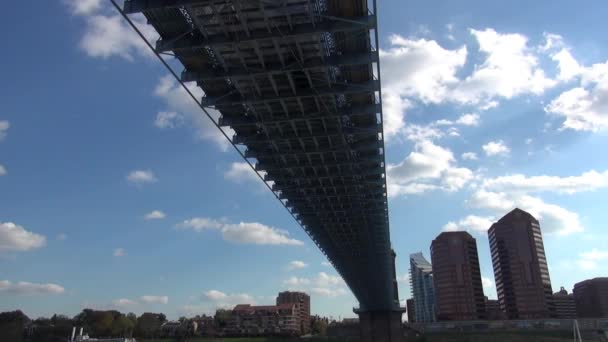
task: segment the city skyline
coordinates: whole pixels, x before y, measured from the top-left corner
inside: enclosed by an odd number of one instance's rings
[[[40,15],[29,28],[17,19],[32,14],[26,4],[12,3],[13,14],[2,24],[4,41],[23,53],[3,56],[3,92],[0,103],[0,286],[0,311],[21,309],[30,316],[78,313],[83,307],[120,308],[124,311],[163,311],[170,317],[207,312],[245,300],[261,304],[280,290],[304,290],[311,294],[313,313],[354,318],[353,307],[358,305],[345,284],[304,232],[226,144],[211,125],[193,107],[106,1],[60,1],[40,3]],[[608,193],[608,161],[597,156],[608,144],[606,115],[599,99],[605,98],[607,48],[600,43],[603,24],[598,8],[608,8],[602,1],[584,9],[564,1],[547,8],[521,1],[507,5],[470,1],[459,5],[415,4],[387,1],[380,4],[381,55],[392,248],[397,252],[397,275],[402,306],[410,295],[408,275],[409,255],[419,250],[428,251],[429,242],[443,230],[468,230],[478,242],[484,294],[496,298],[486,231],[501,215],[518,206],[540,220],[554,290],[564,285],[570,292],[576,282],[607,274],[608,246],[602,201]],[[588,25],[584,27],[568,24],[573,8]],[[511,15],[524,5],[529,9],[525,16],[496,15],[495,11]],[[9,33],[22,28],[21,39]],[[154,35],[144,24],[145,34]]]

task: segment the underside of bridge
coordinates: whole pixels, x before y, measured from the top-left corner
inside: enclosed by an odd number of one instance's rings
[[[365,0],[128,0],[124,4],[125,13],[142,13],[159,34],[155,51],[174,55],[184,67],[181,77],[182,82],[196,82],[205,93],[200,105],[220,111],[219,126],[230,126],[235,133],[231,141],[245,149],[244,156],[254,162],[256,171],[264,172],[264,179],[342,276],[358,300],[362,312],[387,312],[400,310],[389,231],[380,86],[378,68],[377,31],[375,5],[369,6]]]

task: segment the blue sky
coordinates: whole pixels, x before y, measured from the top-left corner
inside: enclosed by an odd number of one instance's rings
[[[105,1],[43,1],[33,12],[27,3],[11,3],[10,15],[0,22],[0,37],[9,51],[1,56],[0,129],[0,311],[22,308],[28,315],[75,314],[85,307],[116,308],[126,312],[163,311],[170,317],[208,312],[242,302],[272,303],[278,290],[299,289],[312,293],[313,313],[351,317],[356,301],[316,247],[275,198],[243,164],[234,152]],[[466,229],[477,239],[486,295],[496,297],[486,233],[491,223],[517,205],[540,219],[554,290],[564,285],[569,291],[578,280],[608,274],[608,233],[605,227],[608,189],[608,161],[603,152],[608,146],[608,55],[603,16],[608,4],[594,0],[583,6],[567,1],[518,1],[501,4],[485,1],[394,1],[381,1],[379,11],[385,124],[390,200],[390,222],[403,300],[408,297],[408,254],[422,250],[427,257],[431,240],[443,230]],[[154,38],[154,32],[135,16],[148,37]]]

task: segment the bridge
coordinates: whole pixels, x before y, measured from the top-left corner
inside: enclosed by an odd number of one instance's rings
[[[142,13],[161,37],[152,48],[157,57],[168,54],[179,60],[184,68],[178,77],[180,82],[196,82],[206,95],[197,101],[203,111],[212,108],[222,113],[216,123],[217,127],[230,127],[235,133],[230,139],[244,157],[330,261],[345,281],[359,302],[362,327],[372,340],[395,340],[397,335],[377,332],[400,324],[402,311],[399,304],[394,262],[395,255],[390,243],[379,65],[376,2],[368,4],[367,0],[125,0],[123,9],[116,6],[137,31],[127,14]]]

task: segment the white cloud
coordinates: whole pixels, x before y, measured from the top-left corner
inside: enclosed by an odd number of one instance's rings
[[[592,270],[596,269],[598,265],[605,265],[608,260],[608,250],[601,250],[594,248],[589,251],[581,253],[577,262],[580,267],[586,270]]]
[[[211,230],[219,230],[226,241],[243,244],[272,245],[303,245],[302,241],[290,238],[287,231],[268,226],[255,222],[241,222],[237,224],[233,224],[203,217],[199,217],[186,220],[176,226],[177,228],[188,229],[192,229],[196,231]]]
[[[290,238],[289,239],[288,232],[256,222],[241,222],[238,224],[227,224],[222,227],[222,234],[225,240],[232,242],[244,244],[271,245],[303,245],[302,241]]]
[[[494,287],[494,283],[492,279],[486,277],[482,277],[482,284],[484,288],[488,288],[489,289]]]
[[[139,36],[124,20],[120,15],[109,15],[93,14],[85,17],[86,25],[85,32],[80,42],[80,47],[88,56],[105,59],[116,56],[132,62],[135,54],[142,56],[154,56],[149,48]],[[145,19],[142,15],[133,15],[131,19],[148,40],[153,42],[157,39],[158,35],[152,26],[146,24]]]
[[[57,240],[62,241],[68,240],[67,239],[67,235],[63,233],[61,233],[57,235]]]
[[[10,124],[9,121],[5,120],[0,120],[0,141],[1,141],[6,137],[8,129],[10,128]]]
[[[527,192],[534,192],[551,191],[561,193],[573,194],[577,192],[590,191],[608,186],[608,170],[601,173],[594,170],[582,173],[580,176],[574,176],[562,177],[545,175],[528,177],[522,174],[518,174],[487,179],[483,181],[483,186],[487,189],[495,191]]]
[[[496,141],[491,141],[486,144],[483,145],[482,148],[487,156],[505,155],[509,153],[510,153],[510,149],[502,140],[498,140]]]
[[[344,284],[344,282],[340,276],[335,275],[331,275],[324,272],[319,272],[315,280],[315,284],[318,286],[332,286],[337,285]]]
[[[405,117],[407,109],[411,108],[413,105],[410,101],[402,97],[397,93],[391,91],[389,87],[383,90],[382,102],[383,110],[383,123],[384,137],[387,141],[401,132],[405,125]]]
[[[345,287],[345,284],[341,277],[335,275],[331,275],[324,272],[319,272],[314,279],[305,278],[291,277],[284,281],[284,284],[290,286],[290,289],[295,290],[299,290],[311,292],[313,294],[326,297],[334,297],[344,295],[348,293]]]
[[[473,215],[469,215],[457,222],[453,222],[451,221],[446,224],[443,229],[445,231],[472,231],[484,233],[490,228],[493,223],[494,219],[493,217],[484,217]]]
[[[166,214],[163,212],[159,210],[154,210],[154,211],[147,213],[144,217],[145,220],[153,220],[162,219],[166,217]]]
[[[284,284],[287,285],[294,287],[304,286],[307,285],[311,284],[311,280],[307,278],[301,278],[293,276],[284,281]]]
[[[153,304],[168,304],[169,299],[168,296],[145,295],[144,295],[140,297],[140,301],[144,303]]]
[[[528,38],[520,34],[505,34],[499,33],[489,28],[484,30],[470,29],[471,35],[476,39],[479,46],[479,51],[487,57],[481,65],[476,65],[472,74],[459,83],[453,94],[461,103],[488,103],[497,97],[509,99],[522,94],[532,93],[539,96],[547,89],[556,85],[556,81],[546,77],[544,71],[539,67],[538,59],[532,48],[528,46]]]
[[[608,61],[604,63],[598,63],[588,66],[581,65],[572,55],[568,46],[564,42],[561,36],[553,34],[546,34],[546,43],[544,49],[558,65],[558,80],[568,82],[578,78],[578,85],[563,92],[544,107],[546,112],[564,118],[561,129],[569,129],[579,131],[598,131],[608,129]]]
[[[227,150],[230,144],[213,123],[202,111],[198,104],[194,101],[177,81],[170,75],[160,78],[154,92],[155,95],[164,101],[166,106],[165,112],[177,112],[186,121],[190,122],[196,130],[196,135],[198,139],[212,141],[223,151]],[[196,99],[200,99],[204,96],[204,92],[194,83],[188,83],[186,86]],[[220,115],[219,111],[213,109],[205,108],[216,123]],[[230,138],[234,135],[234,131],[229,128],[222,128]]]
[[[182,115],[178,113],[173,111],[169,112],[165,111],[162,111],[157,113],[154,123],[155,126],[161,129],[175,128],[182,125],[184,119]]]
[[[409,281],[409,273],[406,273],[400,276],[397,276],[397,281],[400,282],[408,283]]]
[[[478,160],[477,154],[473,152],[466,152],[461,155],[462,160]]]
[[[528,38],[520,34],[503,34],[490,28],[483,30],[470,29],[470,33],[477,42],[482,59],[481,63],[474,65],[472,73],[462,78],[458,76],[467,62],[468,51],[465,45],[453,50],[445,49],[434,40],[420,39],[409,39],[395,34],[389,37],[390,48],[381,51],[383,88],[383,102],[385,117],[385,134],[387,138],[399,135],[405,128],[405,111],[414,106],[413,99],[419,100],[425,104],[451,102],[475,106],[480,110],[487,110],[497,106],[499,98],[509,99],[522,94],[531,94],[540,95],[547,89],[552,87],[558,83],[547,77],[539,65],[535,51],[528,43]],[[478,125],[480,116],[470,113],[450,124]],[[458,132],[451,132],[454,137]]]
[[[43,247],[46,243],[46,237],[39,234],[27,231],[24,227],[11,222],[0,222],[0,253],[5,252],[21,252]]]
[[[61,286],[56,284],[50,283],[45,284],[33,283],[21,281],[14,284],[7,280],[2,280],[0,283],[0,292],[4,292],[12,294],[21,295],[33,295],[56,294],[60,294],[64,293],[65,289]]]
[[[563,129],[570,129],[580,131],[598,131],[608,128],[608,83],[599,85],[591,89],[586,89],[582,87],[577,87],[564,92],[546,106],[545,111],[565,117],[562,126]]]
[[[344,288],[340,287],[335,289],[325,288],[314,287],[309,290],[312,294],[324,297],[335,297],[345,295],[349,292]]]
[[[473,193],[472,198],[466,202],[470,205],[475,208],[483,208],[490,209],[495,211],[502,212],[513,209],[515,206],[515,201],[510,198],[506,193],[501,192],[497,192],[487,191],[482,189]]]
[[[248,163],[244,162],[233,162],[230,167],[229,170],[224,173],[224,178],[232,181],[237,183],[241,183],[247,181],[258,181],[260,180],[255,171],[250,167]]]
[[[154,174],[151,170],[134,170],[127,175],[126,179],[130,182],[134,184],[141,185],[147,183],[153,183],[158,181]]]
[[[584,230],[579,218],[578,214],[570,211],[557,205],[544,202],[541,198],[536,197],[519,193],[497,192],[493,192],[481,189],[474,193],[471,199],[467,203],[473,207],[491,210],[498,216],[504,215],[506,210],[511,210],[516,207],[526,211],[533,215],[540,222],[542,231],[550,234],[554,233],[560,235],[568,235],[573,233],[580,232]]]
[[[322,267],[323,266],[330,267],[333,265],[331,263],[327,261],[325,261],[321,262]]]
[[[478,126],[480,122],[480,118],[478,114],[470,113],[463,115],[456,120],[456,123],[461,125],[468,126]]]
[[[250,295],[245,293],[231,294],[227,294],[223,292],[216,290],[210,290],[203,293],[202,299],[203,301],[212,303],[214,308],[221,308],[226,309],[231,308],[238,304],[256,304],[255,298]]]
[[[122,257],[126,255],[126,251],[122,248],[116,248],[115,250],[114,248],[113,255],[115,257]]]
[[[64,0],[64,1],[74,15],[89,15],[101,9],[102,0]]]
[[[389,36],[390,46],[389,50],[380,50],[380,55],[382,62],[383,93],[395,94],[401,97],[416,97],[427,103],[438,103],[443,101],[449,92],[449,86],[458,82],[456,75],[457,71],[465,64],[467,56],[467,48],[463,46],[456,50],[443,49],[436,41],[421,39],[416,40],[403,38],[397,35]]]
[[[302,261],[296,260],[290,262],[287,268],[290,270],[302,269],[308,267],[308,264]]]
[[[137,302],[126,298],[119,298],[121,299],[114,300],[112,301],[112,305],[115,307],[121,308],[125,308],[133,306],[138,304]]]
[[[399,195],[414,194],[419,194],[430,190],[443,189],[449,191],[454,191],[463,187],[468,181],[472,179],[472,173],[469,169],[456,167],[454,155],[449,149],[439,146],[428,140],[423,140],[416,143],[415,150],[408,155],[403,161],[397,164],[387,164],[387,173],[389,188],[389,196],[394,197]],[[439,180],[440,184],[433,184],[428,181]]]
[[[225,223],[217,220],[203,217],[196,217],[191,219],[186,220],[177,226],[179,228],[185,228],[192,229],[198,232],[205,230],[216,229],[221,229]]]
[[[2,165],[0,163],[0,176],[3,176],[7,174],[6,168]]]

